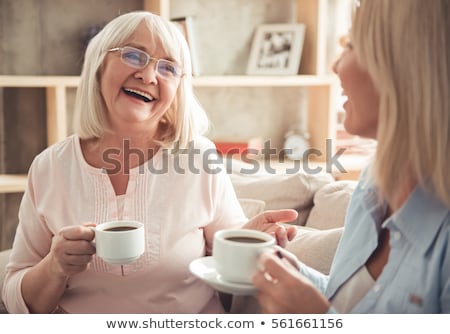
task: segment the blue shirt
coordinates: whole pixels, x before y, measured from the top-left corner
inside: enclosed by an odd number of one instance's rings
[[[383,223],[387,207],[385,203],[380,205],[377,200],[377,189],[363,179],[353,193],[347,212],[344,231],[331,267],[330,275],[326,276],[303,265],[299,269],[331,300],[338,290],[368,259],[378,245],[378,237],[382,227],[390,230],[390,252],[388,260],[381,274],[370,291],[356,304],[350,313],[450,313],[450,209],[432,195],[417,186],[402,207]],[[331,307],[329,312],[334,313],[335,309]]]

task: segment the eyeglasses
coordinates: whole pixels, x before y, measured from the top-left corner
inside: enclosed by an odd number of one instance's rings
[[[109,49],[108,52],[120,51],[121,61],[125,64],[131,67],[138,69],[144,69],[149,63],[152,60],[156,61],[155,66],[155,71],[161,78],[166,79],[170,79],[181,78],[184,74],[181,67],[174,62],[167,60],[163,59],[159,59],[152,57],[145,52],[139,49],[133,47],[125,46],[126,47],[115,48]]]

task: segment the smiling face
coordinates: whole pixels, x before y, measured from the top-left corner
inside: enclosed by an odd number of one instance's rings
[[[351,44],[347,43],[340,57],[333,66],[333,71],[339,76],[343,90],[343,95],[347,96],[347,100],[344,104],[345,116],[344,127],[351,134],[369,138],[376,139],[379,113],[379,96],[371,78],[368,72],[361,67],[357,62],[356,55]]]
[[[140,133],[155,133],[158,123],[174,101],[180,79],[167,80],[158,76],[155,70],[155,60],[151,60],[145,68],[141,69],[134,68],[122,62],[120,51],[112,51],[106,56],[102,70],[101,81],[101,92],[107,111],[107,115],[111,129],[115,132],[135,134]],[[153,38],[144,20],[124,44],[116,47],[130,46],[144,51],[156,59],[166,59],[161,43]]]

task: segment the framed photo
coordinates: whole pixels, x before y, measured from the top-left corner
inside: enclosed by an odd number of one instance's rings
[[[253,41],[246,73],[250,75],[296,75],[299,69],[304,40],[305,34],[305,24],[264,24],[259,26],[258,25]]]
[[[197,58],[195,42],[195,38],[193,30],[193,18],[190,16],[183,17],[172,18],[171,21],[178,27],[185,37],[189,47],[190,51],[192,66],[192,73],[194,77],[200,74],[199,71],[198,59]]]

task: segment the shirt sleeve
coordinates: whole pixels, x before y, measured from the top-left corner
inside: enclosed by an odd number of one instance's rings
[[[446,252],[444,258],[441,268],[442,268],[441,275],[441,281],[443,282],[443,286],[440,300],[441,309],[441,313],[450,314],[450,245],[447,244]],[[447,241],[450,242],[450,229],[447,229]]]
[[[308,278],[321,293],[324,294],[329,280],[329,276],[325,275],[322,273],[308,266],[299,260],[297,265],[301,274]]]
[[[8,265],[6,267],[6,274],[4,284],[2,291],[2,298],[9,313],[29,313],[28,309],[21,293],[21,285],[23,277],[28,270],[42,260],[45,255],[49,252],[52,236],[45,223],[44,218],[39,215],[36,204],[35,192],[34,191],[36,186],[40,186],[39,183],[34,184],[36,177],[34,168],[32,164],[28,178],[28,184],[22,199],[19,210],[19,223],[17,228],[13,246]]]
[[[222,165],[217,169],[218,173],[209,176],[212,178],[212,188],[211,195],[213,198],[214,206],[213,221],[204,228],[204,234],[206,242],[206,255],[212,255],[212,246],[214,233],[219,230],[229,228],[239,228],[246,223],[247,219],[239,202],[228,174],[226,174],[225,167]]]

